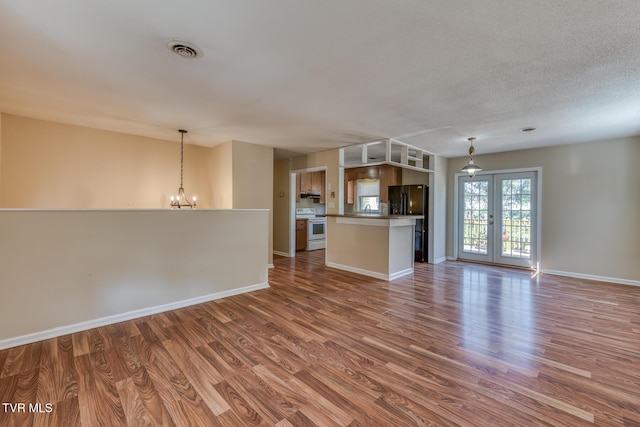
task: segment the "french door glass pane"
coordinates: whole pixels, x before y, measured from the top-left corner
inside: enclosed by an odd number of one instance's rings
[[[501,255],[507,257],[525,259],[531,259],[531,226],[532,214],[531,209],[532,187],[531,178],[524,178],[522,179],[503,179],[501,187],[502,208],[501,215],[501,227],[502,231],[501,246]]]
[[[464,183],[464,228],[463,232],[464,239],[463,250],[466,252],[480,254],[487,254],[488,222],[488,214],[489,202],[488,197],[489,185],[488,181],[473,181]]]

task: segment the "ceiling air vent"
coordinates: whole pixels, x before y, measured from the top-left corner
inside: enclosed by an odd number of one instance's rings
[[[190,43],[184,41],[178,40],[169,40],[166,45],[169,49],[178,55],[182,57],[189,58],[198,58],[203,55],[202,51],[194,45]]]

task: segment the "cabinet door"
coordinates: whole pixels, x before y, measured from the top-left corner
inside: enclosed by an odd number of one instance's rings
[[[307,220],[296,220],[296,251],[306,250],[307,240]]]
[[[326,188],[325,187],[326,175],[325,171],[320,171],[319,173],[320,179],[319,177],[320,183],[319,189],[320,193],[320,198],[319,203],[325,203]]]
[[[354,204],[354,188],[356,177],[355,169],[344,169],[344,185],[345,203],[350,204]]]
[[[301,188],[301,175],[302,174],[298,173],[296,175],[296,184],[295,188],[296,202],[300,202],[301,200],[300,196]]]
[[[357,175],[357,179],[378,179],[379,177],[379,167],[377,166],[372,166],[368,167],[364,167],[356,168],[355,170]]]
[[[401,168],[389,165],[385,165],[380,167],[380,202],[388,202],[388,187],[394,185],[401,185],[401,175],[402,171]]]
[[[346,196],[347,202],[345,203],[352,204],[354,203],[354,190],[355,192],[354,186],[355,182],[354,180],[350,180],[346,182],[347,186],[347,190],[346,192],[347,198]]]
[[[311,186],[312,190],[311,191],[315,193],[320,193],[322,189],[322,177],[323,173],[322,171],[318,171],[316,172],[312,172],[311,175]]]
[[[319,202],[324,204],[325,200],[324,190],[325,172],[323,171],[311,172],[311,192],[320,194],[320,198]]]
[[[303,192],[311,192],[312,190],[312,173],[301,173],[300,191]]]

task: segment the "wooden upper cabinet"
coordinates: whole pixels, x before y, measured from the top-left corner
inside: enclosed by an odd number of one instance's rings
[[[355,191],[357,179],[380,179],[380,202],[388,202],[388,187],[392,185],[401,185],[402,175],[402,168],[390,165],[377,165],[379,166],[362,167],[345,169],[344,174],[345,196],[345,203],[350,204],[355,203]]]
[[[325,171],[319,171],[317,172],[313,172],[312,179],[312,187],[314,192],[318,192],[320,195],[319,203],[325,203],[325,175],[326,175]]]
[[[349,169],[344,169],[344,184],[345,188],[344,193],[346,196],[345,203],[350,204],[354,204],[355,183],[357,176],[357,169],[353,168]]]
[[[310,173],[304,172],[306,173],[301,173],[300,187],[300,191],[303,192],[311,192],[312,190],[312,173]]]
[[[367,167],[363,168],[359,171],[358,178],[359,179],[379,179],[380,177],[380,173],[382,166],[377,166],[379,167]]]
[[[355,180],[350,180],[346,181],[346,188],[347,186],[346,193],[346,203],[349,204],[353,204],[355,199]]]
[[[321,193],[323,185],[323,178],[324,172],[322,171],[318,171],[316,172],[312,172],[311,175],[311,191],[314,193]]]
[[[297,173],[296,176],[296,183],[295,190],[296,202],[300,202],[301,200],[300,196],[301,188],[301,175],[303,174]]]
[[[297,174],[297,183],[298,193],[296,201],[300,201],[299,192],[320,194],[320,203],[325,203],[325,171],[316,171],[314,172],[306,172]]]
[[[388,202],[388,187],[394,185],[400,185],[402,178],[402,168],[389,165],[384,165],[379,167],[380,189],[380,202]]]

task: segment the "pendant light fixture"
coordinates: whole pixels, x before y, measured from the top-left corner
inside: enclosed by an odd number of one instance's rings
[[[462,168],[462,172],[468,173],[469,177],[474,177],[477,172],[483,170],[479,166],[474,163],[473,156],[474,152],[473,141],[477,139],[475,137],[471,137],[467,139],[470,142],[469,155],[470,156],[468,164]]]
[[[194,196],[191,202],[187,199],[183,186],[183,174],[184,152],[184,135],[187,131],[188,130],[178,130],[181,134],[180,153],[180,185],[177,196],[170,196],[170,205],[172,209],[190,208],[192,209],[196,207],[196,197]]]

